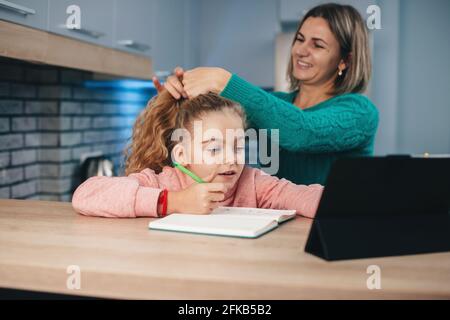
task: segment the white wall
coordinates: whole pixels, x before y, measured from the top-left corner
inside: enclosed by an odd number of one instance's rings
[[[291,50],[292,42],[295,36],[295,31],[283,32],[278,34],[276,38],[275,45],[275,82],[274,91],[289,91],[289,84],[287,76],[287,69],[291,56]]]
[[[400,0],[379,0],[377,4],[380,6],[381,12],[382,29],[372,31],[373,37],[373,53],[372,99],[379,111],[380,121],[375,144],[375,153],[380,155],[398,153],[398,145],[397,141],[398,131],[398,121],[397,121],[399,105],[399,61],[400,57],[399,52],[399,32],[400,4]]]
[[[427,1],[419,0],[402,0],[400,16],[400,56],[399,67],[400,71],[399,88],[399,112],[397,120],[398,126],[398,147],[401,152],[421,153],[425,152],[436,153],[450,153],[450,38],[449,34],[450,28],[450,0],[440,0]]]
[[[450,154],[450,43],[448,33],[450,26],[448,15],[450,11],[450,2],[446,0],[378,0],[382,13],[382,30],[375,30],[374,68],[373,86],[374,90],[373,99],[380,112],[380,126],[377,136],[375,150],[376,154],[397,153],[410,153],[414,154],[427,152],[431,153]]]
[[[274,50],[275,36],[280,28],[278,17],[278,0],[154,0],[153,23],[153,37],[155,45],[152,51],[155,71],[172,71],[175,66],[179,65],[188,69],[199,66],[221,66],[232,72],[237,73],[254,84],[264,87],[274,87]]]
[[[199,40],[198,31],[199,25],[197,21],[199,13],[199,0],[148,0],[153,2],[152,21],[149,21],[149,32],[152,32],[153,45],[152,49],[153,67],[154,71],[171,71],[177,66],[182,66],[188,69],[199,65]]]
[[[263,87],[274,87],[274,53],[275,37],[280,28],[278,17],[278,0],[200,0],[200,6],[199,22],[200,28],[200,64],[206,66],[220,66],[238,74],[253,83]]]

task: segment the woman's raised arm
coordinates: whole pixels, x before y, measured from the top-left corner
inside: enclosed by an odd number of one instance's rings
[[[236,101],[244,107],[248,120],[259,128],[264,129],[279,129],[279,145],[289,151],[308,153],[342,152],[354,149],[370,143],[378,126],[378,111],[370,100],[359,94],[348,94],[335,97],[333,108],[325,108],[312,112],[305,111],[290,103],[249,83],[235,74],[232,75],[225,70],[218,68],[198,68],[187,72],[177,69],[179,76],[170,76],[164,87],[171,92],[179,92],[183,88],[189,97],[194,97],[199,94],[210,91],[219,93],[224,97]]]
[[[308,153],[341,152],[354,149],[370,143],[376,131],[378,124],[378,112],[374,105],[366,97],[356,94],[350,94],[334,97],[333,108],[322,108],[313,112],[305,111],[290,103],[271,94],[233,74],[227,85],[221,93],[222,96],[238,102],[244,107],[249,120],[259,128],[274,129],[279,129],[279,145],[285,149],[292,151]]]

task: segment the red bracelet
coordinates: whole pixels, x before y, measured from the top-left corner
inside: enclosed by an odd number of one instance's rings
[[[159,206],[159,205],[163,205],[164,197],[164,190],[162,190],[159,196],[158,201],[158,208]],[[159,212],[159,217],[162,217],[162,210],[163,210],[161,207],[161,212]]]
[[[166,189],[165,188],[162,192],[162,197],[160,197],[158,203],[163,205],[162,206],[161,217],[163,217],[167,215],[167,206],[168,194],[168,190]]]

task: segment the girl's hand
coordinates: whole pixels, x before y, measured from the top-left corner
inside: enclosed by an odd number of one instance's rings
[[[188,98],[195,98],[196,96],[210,92],[213,92],[218,94],[221,93],[226,86],[231,77],[231,73],[224,69],[220,68],[203,67],[199,67],[188,71],[183,74],[182,82],[184,91],[187,93]]]
[[[219,206],[219,203],[225,199],[225,194],[227,191],[227,187],[222,183],[209,183],[214,178],[215,174],[214,172],[207,177],[202,179],[206,182],[204,183],[195,183],[181,191],[168,193],[167,212],[169,214],[174,213],[201,214],[210,214],[215,208]]]

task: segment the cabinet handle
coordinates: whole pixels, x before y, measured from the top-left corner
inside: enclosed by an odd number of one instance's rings
[[[87,29],[83,28],[78,29],[74,28],[75,29],[68,29],[70,30],[74,32],[75,32],[97,39],[101,37],[105,36],[105,34],[101,32]]]
[[[120,45],[138,50],[143,52],[148,51],[151,47],[148,45],[132,40],[119,40],[116,42]]]
[[[93,38],[97,39],[101,37],[105,36],[105,33],[97,31],[84,28],[76,29],[78,28],[68,28],[65,24],[61,24],[57,26],[62,29],[66,29],[70,31],[82,34]]]
[[[4,0],[0,0],[0,7],[3,8],[8,9],[17,13],[25,15],[32,15],[36,14],[36,11],[34,9],[23,6]]]

